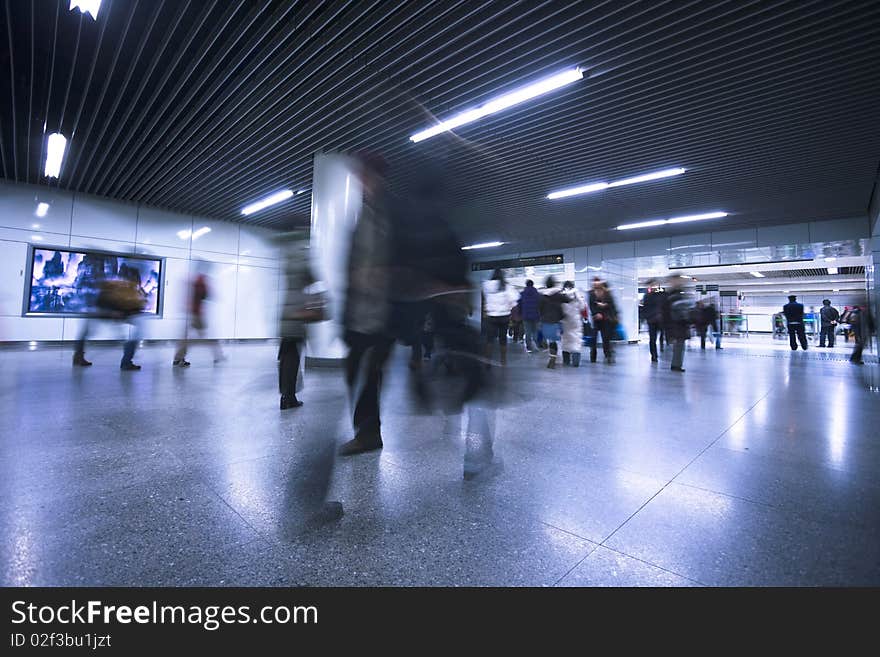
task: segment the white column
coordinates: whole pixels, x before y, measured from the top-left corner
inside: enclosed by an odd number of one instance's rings
[[[347,348],[342,339],[341,319],[346,285],[346,261],[350,245],[350,236],[361,210],[362,200],[362,188],[351,157],[338,153],[319,153],[315,155],[313,171],[310,243],[311,262],[315,276],[326,284],[330,302],[331,320],[309,326],[307,353],[313,363],[327,363],[344,358]]]

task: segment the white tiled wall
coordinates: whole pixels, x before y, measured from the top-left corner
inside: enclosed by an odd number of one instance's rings
[[[90,248],[115,252],[153,255],[165,258],[163,314],[161,318],[144,318],[142,333],[145,339],[175,339],[182,335],[186,324],[188,291],[193,272],[200,271],[208,275],[210,296],[205,305],[207,336],[215,338],[264,338],[277,336],[278,253],[269,230],[67,192],[39,186],[0,182],[0,341],[74,340],[83,321],[73,318],[21,317],[26,286],[27,245]],[[95,328],[94,339],[119,339],[124,327],[109,324]],[[35,216],[38,203],[49,203],[44,217]],[[203,226],[212,229],[193,240],[190,235]]]

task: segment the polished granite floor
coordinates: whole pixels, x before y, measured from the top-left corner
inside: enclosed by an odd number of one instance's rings
[[[0,585],[525,585],[529,586],[880,585],[880,396],[866,387],[878,366],[860,367],[810,351],[767,357],[743,349],[687,351],[684,376],[649,363],[645,346],[620,347],[618,362],[549,371],[540,356],[513,353],[507,373],[509,403],[495,412],[495,450],[504,467],[492,477],[463,480],[464,443],[461,417],[415,413],[406,394],[405,352],[397,351],[385,386],[384,450],[337,461],[330,498],[343,502],[346,515],[336,523],[291,535],[290,476],[302,458],[306,431],[339,441],[348,437],[340,371],[309,371],[302,409],[277,410],[273,345],[227,345],[229,360],[215,367],[206,346],[193,348],[190,370],[171,370],[172,346],[148,346],[138,354],[142,372],[119,372],[119,348],[92,348],[93,368],[72,371],[69,350],[0,351]]]

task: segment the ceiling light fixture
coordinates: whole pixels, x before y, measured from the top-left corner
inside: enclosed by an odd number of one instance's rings
[[[279,203],[293,196],[294,192],[288,188],[274,193],[260,200],[246,206],[240,211],[244,215],[249,215],[257,212],[265,208]]]
[[[826,262],[833,262],[837,260],[837,258],[835,257],[825,257],[824,260]]]
[[[411,135],[410,140],[416,143],[480,119],[572,83],[583,78],[582,70],[577,67],[542,79],[494,98],[476,108],[459,113],[431,127]]]
[[[84,14],[90,14],[95,21],[101,4],[101,0],[70,0],[69,10],[78,9]]]
[[[295,193],[298,195],[300,195],[306,192],[307,190],[305,189],[301,189],[303,190],[299,190]]]
[[[605,182],[597,182],[557,191],[551,193],[547,195],[547,199],[555,199],[591,193],[609,188],[622,186],[644,182],[676,176],[685,173],[686,169],[679,167],[650,173],[620,180],[609,183]]]
[[[828,267],[826,272],[830,275],[834,275],[838,274],[838,268],[836,267]]]
[[[192,233],[192,239],[193,241],[197,239],[203,235],[211,232],[211,228],[207,227],[208,226],[203,226]]]
[[[59,133],[51,133],[47,139],[47,152],[44,172],[45,176],[57,178],[59,177],[67,142],[66,137]]]
[[[38,204],[35,213],[36,217],[44,217],[47,213],[50,206],[48,203],[42,202]],[[39,225],[34,225],[37,227]]]
[[[496,247],[505,244],[505,242],[498,241],[494,242],[481,243],[462,247],[462,250],[467,250],[489,248]]]
[[[754,277],[759,278],[763,278],[766,276],[760,272],[756,271],[753,271],[749,273]]]
[[[647,221],[620,225],[615,228],[618,230],[625,230],[655,226],[713,219],[726,217],[730,213],[724,212],[711,212],[701,214],[676,217],[667,219]]]
[[[189,229],[185,229],[187,230],[182,230],[177,232],[177,236],[182,240],[186,240],[190,238],[193,232]]]

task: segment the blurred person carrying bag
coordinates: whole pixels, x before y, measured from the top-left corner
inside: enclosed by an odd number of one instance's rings
[[[146,299],[136,283],[128,280],[109,279],[102,282],[100,286],[100,290],[95,304],[103,310],[107,310],[119,315],[126,316],[141,313],[146,305]]]

